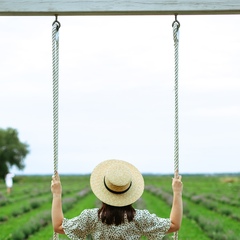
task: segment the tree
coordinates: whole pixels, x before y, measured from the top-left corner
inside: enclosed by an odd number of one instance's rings
[[[25,165],[24,164],[24,159],[27,155],[29,152],[29,145],[25,143],[20,142],[18,135],[18,131],[17,130],[12,128],[8,128],[5,130],[0,128],[0,178],[4,178],[5,176],[9,171],[9,169],[13,166],[15,166],[20,170],[24,169]]]

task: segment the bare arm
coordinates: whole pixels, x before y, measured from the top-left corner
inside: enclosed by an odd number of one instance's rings
[[[62,226],[63,219],[64,217],[62,209],[62,189],[59,175],[56,172],[56,175],[52,177],[51,188],[52,193],[53,197],[52,202],[52,223],[54,231],[54,232],[62,234],[64,234],[64,232]]]
[[[171,223],[170,230],[169,228],[168,233],[175,232],[179,230],[181,226],[183,211],[182,197],[182,193],[183,185],[181,181],[181,176],[176,177],[177,175],[176,173],[175,176],[172,181],[173,196],[173,200],[172,207],[170,215]]]

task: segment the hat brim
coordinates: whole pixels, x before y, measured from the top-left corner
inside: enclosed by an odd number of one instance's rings
[[[139,199],[143,193],[144,189],[144,180],[142,175],[136,167],[129,163],[125,161],[121,160],[117,160],[113,159],[114,160],[107,160],[103,162],[102,162],[95,167],[92,173],[90,178],[90,182],[91,188],[96,197],[103,202],[109,205],[114,206],[118,206],[118,207],[130,205]],[[117,164],[121,165],[122,164],[127,167],[130,170],[132,178],[132,184],[128,191],[121,194],[116,194],[111,192],[105,187],[104,182],[105,173],[113,164]]]

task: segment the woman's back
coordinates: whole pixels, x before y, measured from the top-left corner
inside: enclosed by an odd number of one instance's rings
[[[98,210],[100,210],[96,208],[94,209],[87,209],[83,211],[80,215],[70,220],[65,218],[63,222],[63,228],[67,236],[71,239],[86,239],[86,236],[90,234],[94,240],[98,240],[115,239],[119,240],[122,239],[126,240],[128,239],[135,240],[140,239],[141,236],[146,236],[150,239],[158,240],[162,239],[170,227],[171,222],[170,219],[165,219],[157,217],[155,214],[151,214],[146,210],[140,210],[136,209],[135,215],[133,221],[129,222],[127,220],[123,223],[117,226],[115,224],[107,225],[106,223],[102,223],[101,219],[98,216]]]

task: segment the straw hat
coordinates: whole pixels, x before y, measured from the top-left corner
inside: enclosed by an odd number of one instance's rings
[[[142,175],[136,167],[129,163],[125,161],[119,160],[107,160],[102,162],[94,168],[90,178],[90,182],[91,188],[96,197],[103,202],[109,205],[118,207],[130,205],[140,198],[143,192],[144,188],[144,181]]]

